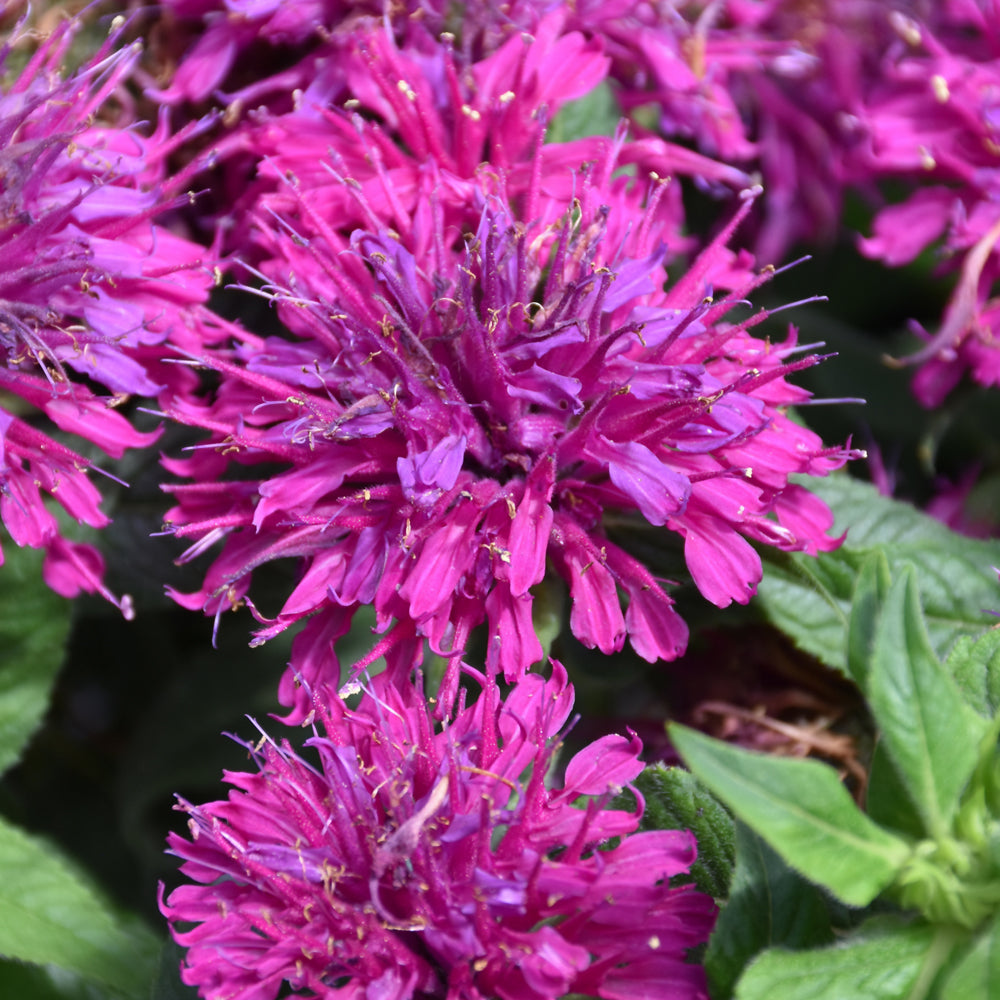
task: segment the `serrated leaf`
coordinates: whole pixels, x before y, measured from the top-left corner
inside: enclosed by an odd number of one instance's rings
[[[916,577],[912,569],[907,567],[892,585],[879,620],[868,681],[867,696],[885,746],[930,835],[937,837],[945,835],[962,793],[977,763],[979,745],[988,723],[964,703],[956,685],[935,655],[924,623]]]
[[[841,548],[834,553],[823,553],[815,558],[796,554],[762,552],[763,575],[752,605],[768,621],[791,638],[798,647],[834,669],[847,673],[846,652],[845,648],[850,614],[850,598],[859,569]]]
[[[875,488],[844,475],[808,480],[808,488],[828,503],[836,516],[835,532],[847,531],[847,537],[840,549],[814,556],[763,551],[764,575],[758,589],[756,607],[771,622],[791,637],[798,646],[828,665],[847,673],[847,631],[855,583],[866,560],[879,550],[884,551],[892,578],[908,563],[918,571],[921,595],[932,647],[943,658],[961,636],[977,635],[997,620],[989,612],[1000,608],[1000,593],[992,567],[1000,564],[1000,541],[973,539],[958,534],[908,504],[880,496]]]
[[[736,1000],[821,1000],[916,1000],[918,986],[924,983],[922,974],[929,963],[935,939],[935,928],[925,923],[905,923],[900,919],[877,918],[863,925],[856,934],[841,943],[828,948],[797,952],[774,949],[764,953],[749,968],[737,985]]]
[[[732,995],[734,985],[745,967],[754,956],[771,946],[783,946],[794,949],[825,944],[832,938],[830,911],[823,893],[788,866],[765,842],[741,822],[735,826],[736,860],[728,902],[721,910],[705,956],[704,965],[714,1000],[725,1000]]]
[[[879,617],[892,582],[888,561],[884,552],[878,550],[866,558],[862,564],[854,588],[848,625],[846,660],[848,671],[856,683],[864,690],[874,645]]]
[[[43,552],[19,548],[5,535],[3,542],[5,563],[0,569],[0,774],[19,760],[28,741],[40,723],[48,707],[55,678],[63,661],[70,623],[70,603],[51,591],[42,580]]]
[[[997,915],[980,933],[969,951],[950,972],[942,987],[940,1000],[998,1000],[1000,996],[1000,915]]]
[[[690,829],[698,841],[698,857],[690,871],[699,889],[717,899],[724,899],[727,895],[735,861],[735,832],[732,817],[711,793],[691,774],[683,769],[656,763],[647,766],[633,783],[645,800],[645,809],[639,830]]]
[[[9,958],[44,966],[51,965],[100,984],[127,996],[146,995],[154,976],[159,945],[153,935],[135,922],[120,918],[50,846],[0,819],[0,953]]]
[[[945,664],[947,670],[954,678],[966,702],[981,715],[991,719],[1000,709],[1000,630],[995,626],[978,638],[962,637],[956,643]]]
[[[688,767],[742,820],[763,837],[789,864],[851,906],[865,906],[892,882],[909,853],[908,843],[876,826],[855,804],[832,768],[815,761],[773,757],[744,750],[673,724],[669,734]]]

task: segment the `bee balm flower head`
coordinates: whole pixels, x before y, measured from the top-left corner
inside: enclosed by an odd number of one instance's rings
[[[381,630],[426,637],[435,651],[452,657],[447,704],[470,632],[485,619],[491,640],[489,666],[514,680],[543,655],[531,619],[536,591],[560,576],[569,586],[571,630],[582,642],[610,654],[630,642],[649,661],[674,658],[685,647],[687,631],[661,581],[630,551],[648,531],[680,535],[690,576],[706,598],[720,606],[749,599],[761,574],[760,559],[747,539],[788,549],[829,548],[830,511],[787,477],[794,472],[826,473],[849,457],[843,449],[824,450],[815,436],[786,417],[781,407],[808,397],[785,381],[787,373],[818,358],[789,361],[796,344],[773,345],[722,319],[732,303],[715,303],[708,292],[738,272],[721,236],[675,285],[664,291],[663,246],[641,226],[616,239],[607,239],[608,212],[584,218],[572,206],[557,223],[539,230],[518,221],[502,197],[484,191],[474,229],[440,233],[435,252],[419,259],[390,232],[356,232],[347,240],[328,230],[310,241],[273,228],[274,257],[284,260],[292,285],[270,290],[294,338],[243,336],[232,355],[205,357],[223,378],[216,398],[177,415],[216,431],[216,443],[169,467],[203,482],[169,487],[181,501],[167,516],[178,535],[196,537],[192,556],[222,537],[226,544],[199,591],[178,599],[216,614],[245,596],[254,567],[281,556],[300,556],[305,571],[280,612],[259,634],[265,638],[313,614],[293,656],[294,668],[314,687],[334,665],[328,643],[346,630],[355,608],[373,603]],[[230,461],[250,470],[233,482],[218,479]]]
[[[714,919],[714,903],[691,886],[671,887],[667,880],[686,871],[696,856],[694,838],[688,831],[633,832],[640,816],[606,807],[607,797],[641,771],[638,739],[609,735],[572,757],[560,789],[544,784],[574,697],[561,667],[554,665],[552,680],[526,676],[502,703],[493,684],[443,728],[434,726],[420,685],[388,683],[384,674],[372,681],[355,710],[325,694],[314,705],[323,727],[302,753],[266,738],[253,750],[259,773],[229,773],[230,798],[203,806],[179,805],[190,816],[191,841],[172,834],[170,844],[191,883],[176,888],[162,908],[186,954],[181,977],[207,1000],[272,1000],[285,987],[320,997],[445,998],[468,1000],[553,1000],[570,992],[622,1000],[640,995],[691,1000],[707,996],[702,969],[684,962],[686,950],[706,940]],[[623,837],[619,846],[606,850],[609,837]]]
[[[109,520],[99,507],[101,496],[88,474],[92,464],[70,443],[51,437],[52,426],[118,459],[127,448],[147,446],[157,435],[138,431],[117,409],[131,394],[153,396],[162,387],[149,371],[163,341],[186,326],[186,309],[206,296],[211,279],[199,265],[200,249],[152,224],[152,217],[168,205],[162,187],[163,134],[145,139],[138,130],[95,123],[104,105],[130,71],[139,53],[134,49],[114,51],[111,42],[66,80],[55,70],[72,39],[73,24],[66,24],[42,44],[0,99],[0,475],[0,519],[16,544],[46,549],[45,578],[53,589],[66,596],[95,590],[116,601],[101,582],[102,560],[94,548],[63,539],[46,497],[59,504],[73,519],[100,528]]]

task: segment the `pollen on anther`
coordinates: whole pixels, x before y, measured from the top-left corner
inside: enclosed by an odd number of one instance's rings
[[[919,26],[916,21],[899,11],[893,10],[889,15],[889,22],[895,32],[908,44],[915,47],[921,43],[922,37]]]

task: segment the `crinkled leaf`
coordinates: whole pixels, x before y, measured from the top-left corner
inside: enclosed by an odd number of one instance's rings
[[[1000,996],[1000,913],[981,931],[971,948],[949,974],[942,987],[940,1000],[998,1000]]]
[[[883,551],[877,550],[866,558],[862,564],[854,588],[848,624],[846,663],[848,670],[856,683],[864,689],[874,646],[877,627],[882,608],[891,585],[891,578],[888,561]]]
[[[734,822],[724,807],[694,776],[684,769],[654,763],[646,767],[632,783],[645,799],[645,810],[640,823],[639,830],[690,829],[697,839],[699,856],[690,871],[699,889],[717,899],[723,899],[727,896],[736,856]],[[631,808],[631,803],[624,800],[627,792],[615,800],[614,808]]]
[[[962,637],[956,643],[945,664],[947,670],[955,679],[966,702],[981,715],[991,719],[1000,709],[1000,628],[994,627],[978,638]]]
[[[926,995],[918,990],[926,984],[925,977],[936,972],[933,951],[936,929],[925,923],[906,923],[900,918],[875,918],[862,926],[857,933],[842,942],[827,948],[804,951],[769,950],[755,961],[737,984],[736,1000],[859,1000],[915,1000]]]
[[[958,534],[907,504],[880,496],[873,487],[840,474],[824,480],[810,479],[807,486],[830,505],[836,516],[836,532],[849,532],[841,548],[815,557],[762,551],[764,575],[758,589],[757,606],[767,619],[791,637],[803,649],[830,666],[846,672],[848,623],[856,581],[866,560],[880,548],[885,554],[893,579],[906,563],[916,567],[931,644],[942,658],[961,636],[977,635],[996,620],[989,611],[1000,609],[1000,593],[992,567],[1000,564],[1000,541],[973,539]]]
[[[948,828],[962,793],[978,761],[978,747],[988,723],[965,704],[956,685],[933,652],[924,622],[916,576],[912,569],[906,568],[891,587],[877,628],[867,692],[873,714],[882,732],[882,740],[931,836],[943,835]]]
[[[70,603],[52,592],[42,581],[43,552],[19,548],[7,537],[3,538],[5,564],[0,568],[0,774],[18,761],[28,741],[38,726],[49,705],[53,684],[64,657],[70,622]]]
[[[826,887],[848,905],[865,906],[892,882],[909,852],[907,843],[878,827],[855,805],[833,769],[816,761],[771,757],[739,748],[676,725],[669,727],[672,741],[694,774],[740,818],[765,839],[790,865]]]
[[[827,944],[832,938],[830,911],[824,894],[787,865],[766,843],[741,822],[735,826],[736,862],[729,899],[719,916],[705,956],[704,964],[714,1000],[724,1000],[732,995],[733,988],[742,971],[753,957],[768,947],[783,946],[794,949]]]
[[[0,819],[0,954],[9,958],[41,965],[55,966],[129,996],[146,995],[155,973],[158,941],[136,921],[122,918],[60,857],[54,848]]]

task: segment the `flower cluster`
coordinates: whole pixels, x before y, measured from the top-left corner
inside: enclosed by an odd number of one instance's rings
[[[910,88],[914,42],[870,0],[841,4],[826,23],[799,4],[520,1],[471,5],[460,20],[450,2],[164,0],[149,60],[114,37],[75,74],[58,74],[73,29],[59,29],[0,99],[0,389],[0,514],[15,542],[47,548],[49,584],[65,595],[102,588],[100,555],[63,539],[44,495],[90,526],[106,524],[88,458],[65,442],[68,433],[114,458],[157,437],[134,429],[121,407],[131,397],[155,398],[161,415],[203,434],[185,453],[164,458],[173,503],[164,526],[188,546],[178,561],[211,558],[201,584],[173,599],[212,616],[246,603],[260,624],[254,644],[298,628],[278,694],[291,723],[315,726],[303,749],[265,737],[250,749],[259,773],[228,774],[229,800],[182,807],[192,836],[169,838],[187,880],[161,906],[186,954],[182,977],[208,1000],[270,1000],[289,992],[328,997],[554,1000],[568,993],[615,999],[705,997],[704,973],[686,955],[708,937],[715,904],[688,884],[671,884],[696,858],[689,831],[636,832],[641,816],[609,804],[641,771],[639,739],[606,735],[568,760],[561,786],[549,787],[574,696],[558,663],[544,680],[538,612],[568,594],[568,630],[586,647],[614,655],[627,643],[650,664],[679,657],[689,641],[674,589],[689,584],[716,607],[748,602],[762,576],[761,547],[814,554],[837,547],[831,511],[796,476],[826,476],[858,452],[826,445],[789,411],[810,399],[790,378],[822,357],[748,302],[790,243],[833,225],[845,186],[878,175],[896,87]],[[566,110],[601,87],[624,114],[619,127],[562,140]],[[720,228],[704,239],[689,233],[680,179],[729,199]],[[248,328],[207,308],[210,286],[223,269],[239,283],[223,303],[257,294],[271,307]],[[378,637],[340,691],[342,641],[369,607]],[[262,568],[292,558],[298,573],[274,609],[257,596]],[[981,281],[994,244],[975,231],[967,286]],[[441,679],[428,700],[417,668],[442,658]],[[965,51],[960,31],[942,29],[941,52]],[[153,130],[134,121],[151,102],[159,108]],[[871,81],[892,62],[888,97]],[[472,705],[463,678],[483,688]],[[180,234],[207,234],[201,249]]]
[[[307,740],[302,754],[265,736],[252,751],[259,773],[227,773],[230,798],[198,807],[182,801],[193,839],[172,835],[169,844],[192,883],[176,888],[162,907],[187,955],[181,977],[209,1000],[272,1000],[286,987],[321,997],[448,998],[455,1000],[549,1000],[571,993],[625,1000],[641,995],[690,1000],[707,996],[702,969],[685,961],[685,951],[706,940],[714,919],[714,902],[690,885],[672,886],[668,880],[687,871],[695,856],[694,838],[682,831],[633,832],[641,814],[607,807],[607,799],[641,771],[638,739],[608,735],[571,757],[560,789],[544,786],[574,699],[563,668],[554,663],[550,681],[529,674],[502,701],[489,681],[475,704],[461,709],[448,726],[435,728],[421,685],[387,682],[385,673],[370,682],[355,710],[329,691],[315,701],[323,732]],[[608,848],[608,838],[625,836],[619,846]]]
[[[254,235],[246,220],[257,212],[289,211],[288,178],[315,192],[317,212],[330,224],[369,227],[373,210],[382,221],[406,229],[431,190],[457,205],[477,169],[485,162],[525,196],[529,211],[542,210],[553,186],[559,191],[560,208],[571,196],[564,191],[570,173],[597,155],[591,142],[555,143],[535,155],[546,128],[563,106],[606,82],[611,65],[602,38],[574,28],[575,20],[567,7],[548,5],[552,9],[531,18],[532,34],[464,24],[462,40],[430,34],[431,16],[405,20],[405,44],[400,44],[401,23],[362,17],[324,27],[322,44],[287,71],[258,82],[250,90],[223,94],[226,127],[208,149],[204,182],[214,190],[212,220],[239,259],[255,261]],[[715,187],[738,191],[752,184],[747,172],[650,135],[619,148],[620,167],[633,162],[643,173],[692,176]],[[351,178],[366,195],[365,209],[337,179]],[[478,30],[493,40],[485,47],[468,45],[469,34]],[[667,197],[678,224],[682,219],[677,188]],[[260,23],[254,38],[269,37]]]
[[[472,142],[462,143],[478,163],[484,152],[467,130],[486,135],[483,95],[496,99],[503,79],[529,116],[580,94],[567,82],[581,64],[571,49],[582,42],[591,58],[584,91],[605,79],[637,135],[636,150],[654,134],[695,144],[702,156],[662,141],[643,168],[693,176],[698,184],[720,193],[740,191],[759,175],[766,193],[746,230],[761,263],[778,262],[796,241],[835,235],[847,189],[877,198],[875,182],[888,177],[913,185],[905,202],[882,209],[861,249],[895,267],[943,237],[945,264],[961,273],[941,328],[912,360],[923,365],[914,388],[926,406],[940,402],[967,371],[981,384],[995,383],[995,235],[996,26],[987,6],[960,0],[893,8],[872,0],[802,5],[783,1],[656,4],[645,2],[555,4],[541,0],[479,5],[458,24],[449,5],[429,0],[382,9],[365,3],[315,3],[286,11],[274,4],[197,3],[179,0],[171,5],[181,25],[199,24],[203,33],[182,60],[166,99],[200,101],[214,93],[240,127],[216,144],[216,163],[237,159],[219,210],[244,255],[248,232],[235,221],[259,202],[260,188],[241,201],[236,190],[254,162],[283,154],[262,133],[280,119],[275,141],[285,128],[302,124],[292,114],[340,104],[360,106],[408,142],[449,108]],[[267,77],[223,83],[239,53],[258,45],[291,47],[297,54],[288,68]],[[524,116],[487,150],[495,167],[518,161],[527,130]],[[544,69],[545,93],[525,100],[515,62]],[[440,156],[430,132],[410,147],[420,160]],[[559,58],[535,61],[547,49]]]
[[[152,222],[173,200],[164,185],[166,155],[184,136],[168,137],[164,129],[147,138],[138,129],[101,122],[97,115],[119,91],[139,55],[135,47],[113,51],[114,38],[71,77],[63,79],[56,70],[73,38],[73,26],[67,23],[38,48],[14,83],[0,95],[0,366],[0,518],[16,544],[46,549],[45,577],[51,588],[66,596],[95,590],[116,601],[102,584],[102,559],[94,547],[65,540],[44,497],[51,497],[75,520],[99,529],[109,520],[99,507],[101,495],[88,476],[93,463],[64,437],[53,437],[52,426],[116,459],[128,448],[149,447],[157,434],[140,432],[117,410],[131,395],[154,396],[171,377],[158,362],[166,340],[190,347],[196,343],[191,308],[205,299],[213,278],[201,262],[205,251]],[[129,613],[128,598],[121,599],[122,611]]]

